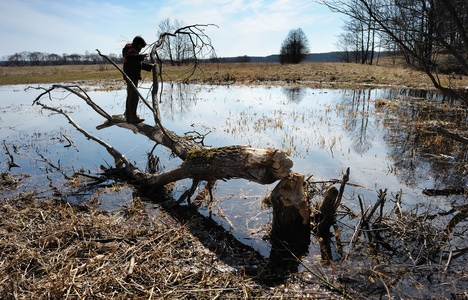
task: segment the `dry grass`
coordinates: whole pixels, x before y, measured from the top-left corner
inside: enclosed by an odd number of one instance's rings
[[[121,79],[121,74],[110,65],[64,65],[62,66],[42,66],[20,67],[0,67],[0,85],[23,84],[48,83],[52,83],[67,82],[85,80],[110,80]]]
[[[201,66],[204,74],[198,73],[194,81],[201,81],[209,83],[214,82],[224,83],[225,82],[234,82],[244,84],[277,82],[293,84],[304,86],[326,88],[353,88],[373,85],[374,86],[407,87],[430,88],[431,85],[425,74],[410,69],[390,66],[373,66],[358,64],[336,63],[304,63],[296,65],[283,65],[271,63],[252,63],[244,64],[240,63],[238,64],[225,64],[215,65],[209,64]]]
[[[281,65],[277,63],[238,63],[216,64],[202,64],[192,77],[186,78],[190,68],[186,67],[163,66],[165,80],[182,80],[186,82],[217,84],[233,83],[242,84],[298,84],[302,86],[325,88],[358,88],[367,86],[382,87],[433,89],[432,84],[425,74],[410,68],[404,67],[400,64],[394,65],[389,61],[381,60],[377,66],[348,63],[303,63],[296,65]],[[121,75],[109,65],[79,65],[75,66],[18,67],[0,67],[0,85],[11,84],[48,83],[90,80],[99,83],[121,81]],[[457,88],[463,88],[468,86],[468,76],[441,75],[441,79],[444,84]]]
[[[258,292],[259,287],[252,283],[247,282],[241,277],[234,276],[234,271],[217,260],[215,255],[206,249],[190,235],[184,226],[180,226],[162,214],[157,216],[139,215],[138,218],[112,216],[91,210],[80,211],[77,207],[53,201],[36,202],[26,195],[22,198],[0,201],[2,220],[0,227],[0,238],[1,260],[0,269],[0,298],[5,299],[40,298],[62,299],[95,298],[115,298],[119,299],[140,298],[211,298],[222,295],[243,296],[252,296],[252,292]]]
[[[214,299],[223,298],[246,299],[258,298],[267,299],[282,297],[301,297],[311,293],[310,288],[291,289],[286,285],[265,288],[257,278],[247,275],[247,271],[240,265],[249,265],[248,261],[259,268],[265,263],[264,259],[232,245],[227,241],[213,240],[210,247],[192,235],[197,230],[213,239],[216,235],[200,227],[202,222],[191,212],[192,219],[182,224],[164,212],[148,213],[146,207],[138,198],[120,215],[105,214],[90,207],[72,205],[53,199],[39,202],[33,194],[23,194],[17,197],[0,201],[0,299],[7,299],[176,299]],[[10,183],[19,180],[4,174],[2,181],[2,188],[15,188]],[[315,284],[314,297],[332,297],[329,293],[320,291]],[[224,259],[231,262],[235,267],[225,263]]]

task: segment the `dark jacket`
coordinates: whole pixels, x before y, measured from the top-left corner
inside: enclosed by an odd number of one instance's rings
[[[124,60],[123,70],[127,74],[129,78],[133,80],[137,80],[141,79],[141,75],[142,63],[145,57],[143,54],[139,54],[138,48],[134,46],[130,43],[129,43],[122,49],[122,53]]]

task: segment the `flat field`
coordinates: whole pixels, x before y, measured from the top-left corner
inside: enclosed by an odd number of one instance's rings
[[[378,65],[366,65],[350,63],[303,63],[295,65],[283,65],[276,63],[224,63],[220,64],[208,63],[200,64],[194,73],[189,77],[192,71],[190,66],[183,66],[179,67],[163,65],[164,80],[182,81],[196,83],[223,84],[227,83],[244,84],[296,84],[302,86],[325,88],[357,88],[369,86],[384,87],[433,89],[432,83],[425,73],[398,64],[394,64],[388,60],[381,60]],[[121,74],[111,65],[69,65],[66,66],[0,67],[0,85],[47,83],[86,81],[93,81],[103,83],[109,83],[122,80]],[[452,75],[440,75],[441,84],[455,88],[464,88],[468,86],[468,76]],[[143,72],[144,80],[152,80],[148,73]]]

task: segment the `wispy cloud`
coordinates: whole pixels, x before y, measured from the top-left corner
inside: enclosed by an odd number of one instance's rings
[[[274,1],[228,0],[216,0],[212,1],[198,0],[125,1],[121,0],[109,1],[86,0],[74,1],[44,0],[4,0],[0,8],[0,40],[5,41],[0,49],[0,57],[23,51],[37,51],[53,53],[82,53],[98,48],[105,53],[119,53],[123,43],[141,33],[149,42],[156,38],[158,23],[167,18],[177,19],[187,24],[201,23],[205,24],[212,23],[220,27],[207,28],[206,32],[211,37],[219,56],[256,55],[266,55],[277,53],[281,43],[290,29],[300,27],[309,35],[309,40],[315,40],[314,35],[320,36],[322,42],[317,52],[333,50],[333,39],[338,33],[339,15],[332,15],[325,7],[320,7],[309,0],[278,0]],[[323,36],[326,32],[330,33],[323,42]]]

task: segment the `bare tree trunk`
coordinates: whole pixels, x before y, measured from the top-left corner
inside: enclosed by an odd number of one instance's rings
[[[184,161],[178,168],[154,175],[148,174],[140,179],[147,185],[163,185],[183,179],[188,178],[208,181],[222,179],[241,178],[263,184],[269,184],[287,177],[291,173],[292,161],[288,155],[283,151],[275,149],[261,149],[244,146],[229,146],[217,148],[205,147],[193,142],[193,137],[187,136],[182,137],[167,129],[163,131],[157,126],[151,126],[143,123],[131,124],[125,122],[123,116],[113,116],[113,118],[96,128],[101,129],[114,125],[132,130],[143,135],[159,144],[166,146],[176,155]]]

